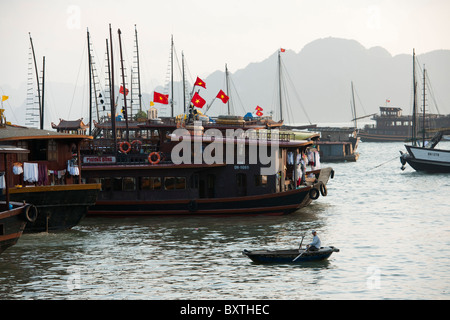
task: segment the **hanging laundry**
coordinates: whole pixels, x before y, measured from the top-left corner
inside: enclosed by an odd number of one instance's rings
[[[6,187],[5,177],[5,173],[4,172],[0,172],[0,189],[5,189]]]
[[[290,165],[294,164],[294,153],[292,152],[288,152],[287,157],[287,163]]]
[[[314,161],[313,168],[311,169],[316,170],[320,169],[321,166],[320,161],[320,155],[318,151],[314,151]]]
[[[45,164],[39,164],[38,167],[38,185],[48,185],[48,176],[47,165]]]
[[[38,164],[36,163],[29,163],[25,162],[23,167],[24,171],[24,181],[32,183],[37,182],[38,180],[39,175],[38,170]]]
[[[75,165],[75,161],[73,160],[68,160],[67,169],[68,173],[74,176],[78,176],[79,174],[79,169],[77,165]]]
[[[13,174],[15,175],[19,175],[23,173],[23,171],[22,164],[18,162],[15,162],[13,165]]]

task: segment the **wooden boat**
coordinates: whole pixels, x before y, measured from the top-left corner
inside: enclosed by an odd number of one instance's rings
[[[254,250],[250,251],[245,249],[242,253],[256,263],[271,263],[294,264],[308,262],[325,260],[329,258],[333,252],[339,252],[339,249],[332,246],[328,246],[326,247],[322,247],[317,251],[308,251],[305,249],[298,249],[276,250]]]
[[[37,216],[37,211],[35,207],[24,203],[11,202],[9,199],[9,189],[7,176],[4,180],[5,185],[4,187],[6,194],[6,201],[0,201],[0,254],[8,248],[16,244],[22,234],[27,222],[34,222]],[[3,156],[3,161],[8,167],[8,156],[11,154],[24,153],[24,154],[29,152],[29,150],[19,148],[15,148],[7,146],[0,146],[0,152]],[[1,178],[3,179],[3,174]]]
[[[33,223],[37,217],[37,211],[36,207],[24,203],[12,202],[0,201],[0,254],[8,248],[16,244],[19,239],[22,235],[27,223]]]
[[[68,169],[68,161],[72,169],[77,167],[79,156],[79,144],[85,139],[93,138],[85,135],[62,134],[50,131],[11,125],[3,123],[0,127],[0,143],[15,147],[20,147],[30,150],[30,154],[13,154],[9,156],[12,164],[23,167],[22,173],[14,172],[14,166],[0,165],[0,170],[7,172],[8,184],[14,187],[9,188],[10,201],[23,202],[36,206],[39,213],[35,222],[26,224],[25,232],[44,232],[63,231],[69,229],[78,224],[87,213],[88,206],[94,205],[101,186],[97,184],[85,184],[82,180],[82,174],[80,170],[71,173]],[[25,167],[28,163],[39,170],[37,179],[29,179],[25,175]],[[5,189],[0,197],[6,198]]]

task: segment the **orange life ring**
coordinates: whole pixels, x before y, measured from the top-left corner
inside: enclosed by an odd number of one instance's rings
[[[160,162],[161,158],[160,154],[157,152],[153,152],[149,154],[148,159],[149,163],[154,164],[158,164]],[[153,156],[155,155],[156,156],[156,160],[153,160],[152,157]]]
[[[131,148],[131,144],[127,141],[123,141],[125,142],[121,142],[119,148],[121,152],[126,154],[130,152]],[[125,151],[123,148],[124,145],[127,145],[127,149]]]

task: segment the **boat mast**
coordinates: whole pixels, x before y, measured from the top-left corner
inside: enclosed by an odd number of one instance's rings
[[[37,85],[38,94],[39,108],[39,118],[41,121],[42,107],[41,97],[40,88],[39,77],[36,60],[33,42],[32,40],[31,33],[29,33],[29,35],[31,46],[33,57],[34,62],[35,70]],[[41,130],[42,128],[42,121],[40,124]]]
[[[184,57],[184,53],[182,50],[182,66],[183,88],[183,112],[186,113],[187,113],[186,98],[186,92],[185,75]]]
[[[426,71],[425,66],[424,64],[423,79],[423,120],[422,129],[423,133],[422,138],[423,139],[422,144],[423,148],[425,145],[425,119],[426,109],[425,111],[426,105]]]
[[[352,111],[354,115],[354,123],[355,129],[357,129],[357,125],[356,108],[355,103],[354,90],[353,81],[351,82],[352,94],[352,104],[353,106]]]
[[[412,129],[412,145],[414,146],[418,145],[416,140],[417,136],[417,121],[416,116],[417,110],[416,112],[417,104],[417,88],[415,66],[415,49],[413,49],[413,93],[414,97],[413,102]]]
[[[174,47],[173,36],[172,34],[171,41],[171,117],[175,116],[174,115],[174,93],[173,82],[174,84],[173,77],[173,55]]]
[[[90,48],[90,37],[88,27],[87,29],[87,34],[88,50],[88,54],[89,74],[89,135],[93,134],[92,133],[92,60]]]
[[[139,56],[138,43],[137,28],[135,24],[135,36],[137,61],[138,84],[138,88],[139,106],[139,111],[142,111],[142,96],[141,92],[140,75],[140,69]]]
[[[109,25],[110,37],[110,48],[111,54],[110,53],[111,58],[110,61],[110,91],[111,93],[110,97],[111,101],[111,118],[112,130],[114,145],[114,154],[117,154],[117,141],[115,121],[116,121],[115,112],[114,90],[114,67],[113,52],[112,33],[111,24]]]
[[[279,89],[279,95],[280,113],[280,120],[283,120],[282,105],[281,82],[281,50],[279,50],[278,53],[278,71]]]
[[[129,141],[129,137],[128,118],[127,114],[128,112],[127,108],[127,104],[126,91],[127,91],[125,83],[125,79],[123,61],[122,49],[121,38],[121,30],[119,29],[118,28],[119,45],[120,51],[120,55],[122,74],[122,82],[124,103],[123,112],[126,124],[126,141]]]
[[[226,87],[227,95],[230,96],[229,91],[229,75],[227,67],[227,63],[225,66],[226,85]],[[230,99],[228,99],[227,104],[228,111],[228,115],[231,115],[230,104]]]
[[[40,129],[43,130],[44,128],[44,97],[45,89],[44,91],[45,81],[45,55],[43,58],[43,63],[42,80],[42,108],[40,116]]]

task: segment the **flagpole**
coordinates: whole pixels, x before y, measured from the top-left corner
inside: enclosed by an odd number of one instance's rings
[[[217,98],[217,96],[216,96],[207,107],[207,108],[204,114],[206,115],[206,114],[214,102]]]

